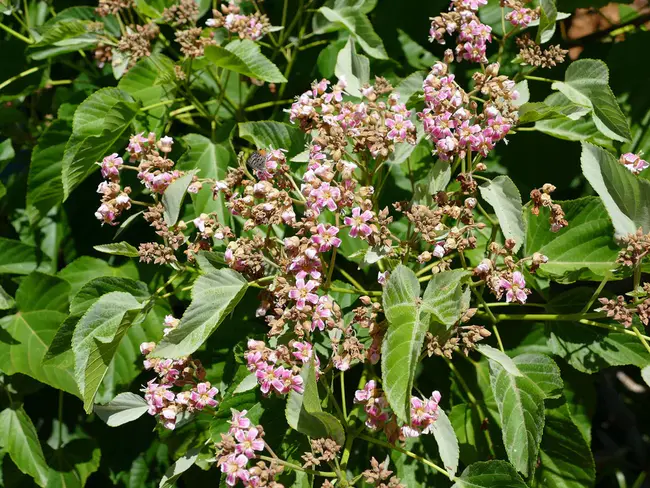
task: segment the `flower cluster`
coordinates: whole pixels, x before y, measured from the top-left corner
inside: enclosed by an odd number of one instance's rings
[[[550,230],[553,232],[557,232],[568,225],[568,221],[566,220],[564,211],[561,206],[553,201],[550,195],[555,191],[556,187],[552,184],[546,183],[541,188],[532,190],[530,194],[532,205],[531,213],[538,217],[541,207],[545,207],[549,209],[549,216]]]
[[[540,15],[540,8],[538,7],[533,9],[525,7],[523,2],[519,0],[500,0],[501,7],[513,9],[504,15],[506,20],[516,27],[525,28],[532,22],[539,19]]]
[[[554,67],[564,62],[566,56],[569,51],[563,49],[558,45],[552,45],[544,49],[527,35],[515,39],[519,49],[519,57],[523,64],[535,67],[548,68]]]
[[[286,346],[280,346],[275,350],[267,348],[264,342],[251,339],[248,342],[248,350],[245,354],[248,369],[255,374],[262,393],[267,396],[274,392],[280,395],[286,395],[292,390],[302,394],[304,390],[303,383],[298,362],[303,363],[309,361],[313,355],[316,362],[318,357],[313,353],[311,344],[306,342],[294,342],[294,350],[291,354]]]
[[[383,430],[390,442],[394,442],[408,438],[430,433],[433,425],[438,417],[438,406],[441,396],[438,391],[434,391],[429,399],[424,399],[416,397],[411,397],[410,404],[411,425],[400,425],[396,416],[391,409],[384,393],[376,384],[374,380],[369,380],[362,390],[356,390],[354,402],[363,405],[366,413],[365,426],[372,430]]]
[[[226,5],[225,3],[221,5],[221,11],[217,10],[212,10],[213,18],[207,20],[205,24],[209,27],[223,27],[231,33],[236,34],[242,39],[249,39],[255,41],[262,39],[271,29],[271,25],[267,16],[257,12],[251,15],[245,15],[241,14],[240,7],[232,0]]]
[[[156,342],[145,342],[140,345],[140,351],[146,358],[143,364],[146,370],[151,370],[157,374],[157,378],[151,379],[143,389],[145,399],[148,405],[148,414],[158,417],[164,428],[171,430],[175,428],[178,416],[184,412],[191,413],[202,410],[207,407],[214,408],[218,406],[218,401],[214,398],[218,393],[218,389],[205,380],[205,371],[200,361],[187,357],[175,359],[151,357],[151,353],[156,347]],[[166,335],[177,326],[178,320],[171,316],[166,316],[164,334]],[[175,387],[183,390],[178,391]]]
[[[640,155],[632,153],[626,153],[620,156],[619,162],[627,168],[631,172],[634,174],[638,174],[649,167],[650,163],[649,163],[641,158]]]
[[[395,476],[392,476],[392,471],[388,470],[388,459],[386,459],[384,463],[380,463],[373,457],[371,460],[371,468],[362,472],[366,483],[376,488],[407,488],[406,484],[402,484],[399,478]]]
[[[250,467],[250,461],[256,458],[256,453],[265,450],[264,431],[261,425],[254,426],[247,416],[247,410],[238,411],[233,409],[228,432],[221,435],[222,440],[217,445],[217,465],[226,476],[226,485],[235,486],[239,480],[244,487],[272,486],[278,488],[283,486],[274,482],[275,477],[282,472],[282,467],[274,464],[268,467],[264,461]]]
[[[504,76],[498,76],[499,65],[493,64],[488,66],[485,74],[478,72],[474,77],[477,89],[490,98],[484,102],[480,113],[476,102],[470,101],[470,97],[455,81],[455,75],[448,73],[448,65],[442,62],[436,62],[423,84],[425,108],[418,115],[423,124],[425,134],[434,142],[434,153],[442,160],[449,161],[455,158],[465,158],[469,151],[484,157],[493,149],[496,143],[505,137],[517,120],[517,111],[511,103],[519,97],[513,81]]]
[[[446,44],[445,36],[457,33],[457,41],[455,52],[457,61],[467,60],[471,62],[482,63],[487,62],[486,51],[488,42],[492,40],[491,27],[482,23],[478,18],[477,13],[480,6],[487,5],[487,0],[452,0],[449,12],[443,13],[439,16],[432,18],[429,41],[436,41],[441,44]]]

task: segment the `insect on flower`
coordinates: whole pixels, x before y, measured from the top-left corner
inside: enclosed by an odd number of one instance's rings
[[[255,151],[250,155],[246,161],[246,165],[253,170],[258,171],[262,171],[266,169],[266,150],[262,149],[261,150]]]

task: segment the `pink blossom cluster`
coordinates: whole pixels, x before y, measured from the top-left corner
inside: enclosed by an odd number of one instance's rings
[[[199,361],[188,358],[173,359],[169,358],[154,358],[149,355],[156,347],[156,342],[145,342],[140,345],[140,351],[146,357],[143,363],[146,370],[151,370],[157,374],[157,378],[151,379],[143,389],[144,397],[148,405],[148,413],[159,418],[164,428],[171,430],[175,428],[177,416],[183,412],[191,413],[209,407],[214,408],[218,406],[218,401],[214,398],[218,393],[218,389],[205,380],[205,371]],[[164,331],[165,335],[178,325],[178,320],[169,314],[164,321],[165,327]],[[190,388],[175,392],[174,387],[182,388],[187,386]]]
[[[235,486],[238,480],[246,487],[254,487],[261,486],[261,481],[259,477],[251,472],[247,467],[250,460],[256,457],[255,451],[264,451],[265,445],[260,429],[252,425],[251,421],[246,416],[247,410],[239,411],[232,409],[231,426],[227,434],[235,441],[234,451],[218,457],[217,464],[226,476],[226,482],[228,486]]]
[[[221,11],[213,11],[214,18],[211,18],[206,21],[206,26],[211,27],[223,27],[230,32],[237,35],[242,39],[249,39],[255,41],[262,39],[270,29],[270,26],[267,17],[259,14],[247,15],[242,14],[237,3],[231,0],[227,5],[222,4]]]
[[[244,356],[247,362],[248,369],[255,374],[262,393],[267,396],[274,392],[279,395],[286,395],[292,390],[300,393],[304,392],[303,380],[299,373],[299,367],[291,363],[291,359],[285,354],[280,354],[276,351],[267,348],[264,342],[252,339],[248,340],[248,350]],[[299,343],[293,356],[303,362],[312,356],[313,352],[310,343]],[[318,356],[314,355],[316,361]]]
[[[521,6],[516,6],[513,10],[509,12],[505,15],[505,19],[510,22],[513,26],[523,28],[527,27],[530,23],[539,18],[539,14],[536,10],[528,8]]]
[[[469,150],[485,157],[493,149],[497,142],[503,139],[511,129],[511,124],[494,104],[489,101],[484,104],[482,113],[477,113],[464,90],[456,84],[454,75],[447,73],[447,64],[437,61],[423,83],[425,108],[419,114],[426,136],[434,142],[434,153],[442,160],[448,161],[456,157],[465,158]],[[506,80],[499,84],[503,92],[513,100],[519,97],[514,87],[514,82]]]
[[[632,153],[626,153],[620,156],[619,162],[627,168],[631,172],[634,174],[638,174],[649,167],[650,165],[647,161],[643,160],[640,155]]]
[[[488,0],[455,0],[451,2],[450,11],[432,19],[429,38],[430,42],[436,41],[441,44],[446,44],[445,36],[457,33],[455,53],[457,61],[465,60],[477,63],[487,63],[486,51],[488,42],[492,40],[491,27],[481,22],[476,14],[480,6],[486,5]]]
[[[362,390],[356,390],[354,402],[363,405],[367,416],[365,423],[366,427],[372,430],[378,430],[383,429],[389,440],[403,439],[409,437],[417,437],[422,434],[427,434],[431,432],[433,424],[438,419],[438,407],[441,397],[439,391],[434,391],[429,399],[424,399],[413,396],[410,401],[411,407],[410,413],[411,417],[411,425],[399,425],[396,417],[389,405],[385,395],[382,390],[378,388],[374,380],[369,380]]]

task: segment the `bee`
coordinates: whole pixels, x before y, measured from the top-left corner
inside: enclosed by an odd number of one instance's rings
[[[266,169],[266,150],[262,149],[261,150],[255,151],[250,155],[246,161],[246,165],[253,170],[258,171],[262,171]]]

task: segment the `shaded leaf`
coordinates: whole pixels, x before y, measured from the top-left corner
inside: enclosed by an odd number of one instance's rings
[[[459,456],[459,443],[449,418],[443,410],[439,408],[437,420],[432,425],[432,431],[438,446],[440,456],[446,469],[450,476],[454,477],[458,468]]]
[[[448,329],[458,321],[467,308],[463,306],[464,303],[469,305],[469,288],[464,286],[469,281],[470,272],[460,269],[435,274],[429,282],[422,298],[422,312],[429,314],[432,321],[445,325]]]
[[[357,54],[353,37],[350,37],[344,47],[339,51],[336,62],[335,71],[337,78],[347,80],[347,85],[346,90],[350,95],[361,98],[361,88],[368,83],[370,74],[369,61],[367,57]]]
[[[288,158],[303,151],[305,144],[305,137],[302,131],[295,126],[280,122],[270,121],[260,121],[258,122],[247,122],[238,124],[239,132],[239,136],[254,144],[259,149],[284,149],[288,151]]]
[[[46,255],[42,254],[39,249],[34,246],[26,244],[20,241],[0,237],[0,274],[28,274],[38,268],[41,263],[46,263],[50,262],[50,258]]]
[[[509,238],[514,240],[516,244],[515,251],[519,249],[523,243],[525,234],[523,219],[523,209],[521,200],[521,196],[517,187],[509,177],[501,175],[495,178],[491,181],[479,186],[479,188],[482,198],[488,202],[494,209],[496,215],[505,238]]]
[[[388,59],[382,40],[375,32],[368,18],[364,15],[362,11],[353,7],[347,7],[336,10],[326,7],[322,7],[318,10],[330,21],[341,25],[351,33],[364,51],[370,56],[377,59]]]
[[[119,426],[137,419],[143,415],[148,409],[148,405],[142,396],[129,392],[125,392],[118,395],[110,402],[104,405],[95,404],[94,411],[107,425],[113,427]]]
[[[511,464],[504,461],[496,460],[491,461],[477,462],[467,467],[456,481],[452,488],[526,488],[526,485]]]
[[[225,318],[234,308],[244,295],[248,286],[247,282],[239,273],[227,268],[204,274],[197,279],[192,289],[192,301],[182,317],[178,326],[162,339],[152,354],[156,357],[180,357],[189,355],[198,349],[203,343],[217,328]]]
[[[275,64],[262,54],[259,46],[251,40],[246,39],[230,41],[225,47],[217,46],[207,46],[205,49],[205,57],[216,65],[216,66],[231,70],[237,73],[270,83],[286,83],[287,81]]]
[[[175,225],[179,217],[183,200],[189,186],[192,181],[195,171],[191,171],[172,182],[165,190],[162,197],[162,203],[164,207],[164,221],[169,226]]]
[[[112,243],[99,245],[92,247],[96,250],[100,252],[112,255],[117,255],[129,257],[138,257],[139,255],[138,251],[135,247],[130,244],[126,242],[120,242],[118,243]]]

